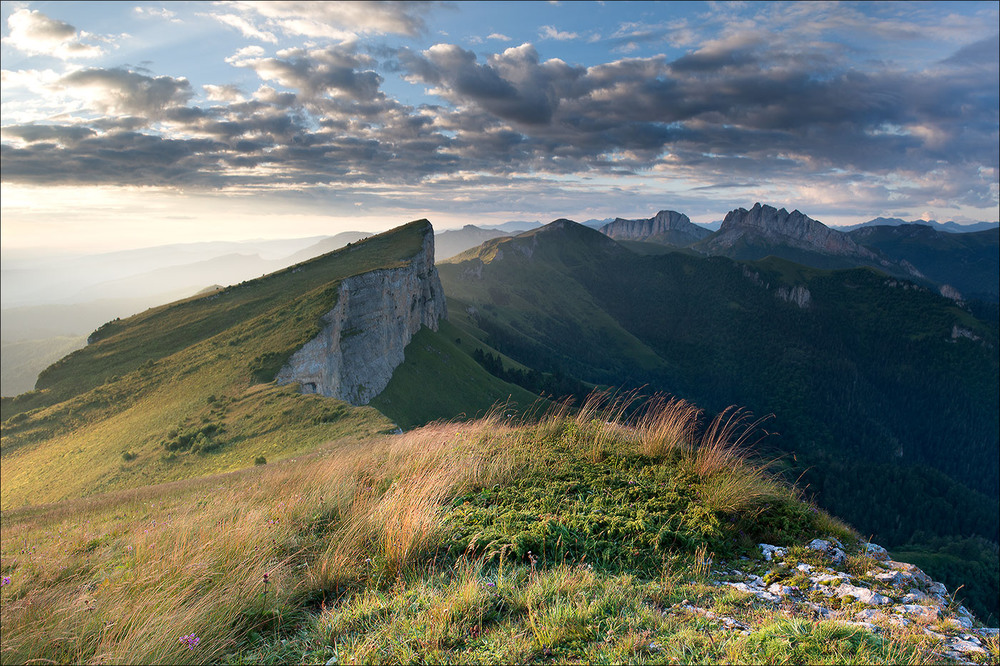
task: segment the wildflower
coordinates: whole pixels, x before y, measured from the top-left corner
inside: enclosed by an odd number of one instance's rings
[[[179,637],[179,642],[186,645],[189,650],[193,650],[201,640],[193,633],[186,636]]]
[[[8,585],[11,583],[11,577],[9,576],[3,576],[2,578],[2,582],[0,582],[0,587]]]

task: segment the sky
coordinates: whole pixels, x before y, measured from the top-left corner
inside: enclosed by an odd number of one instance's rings
[[[684,212],[696,223],[721,220],[729,210],[759,202],[801,211],[830,225],[859,223],[879,216],[963,221],[997,221],[1000,168],[1000,2],[779,3],[199,2],[3,2],[2,7],[2,109],[0,208],[3,247],[100,250],[194,241],[305,237],[351,230],[378,231],[426,216],[438,229],[515,220],[592,219],[651,216],[663,208]]]

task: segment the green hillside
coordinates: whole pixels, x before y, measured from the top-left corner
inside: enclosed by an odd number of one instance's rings
[[[507,405],[509,412],[524,413],[543,408],[547,402],[525,389],[490,375],[470,356],[469,350],[487,348],[467,336],[464,345],[459,330],[446,321],[441,321],[437,332],[424,328],[416,334],[406,349],[404,362],[396,369],[391,380],[381,394],[371,401],[370,405],[389,417],[404,430],[439,419],[472,418],[485,416],[498,402]]]
[[[850,236],[858,243],[875,250],[896,261],[905,260],[917,267],[927,278],[938,284],[948,284],[957,289],[966,299],[979,299],[995,302],[1000,298],[1000,228],[969,233],[946,233],[920,223],[896,226],[879,226],[865,227],[850,232]]]
[[[851,620],[873,608],[813,581],[838,568],[856,584],[899,598],[905,593],[869,575],[879,562],[864,553],[862,539],[771,476],[765,465],[740,453],[746,422],[725,418],[698,436],[699,410],[683,402],[660,403],[636,419],[622,419],[621,404],[571,415],[559,410],[527,422],[500,416],[463,424],[441,423],[395,437],[380,437],[241,472],[125,491],[51,506],[4,510],[0,549],[4,582],[0,590],[0,650],[4,663],[156,663],[273,664],[302,663],[819,663],[936,664],[961,632],[959,606],[948,597],[937,618],[902,628],[888,616],[860,626]],[[802,587],[779,603],[750,592],[745,582],[763,579]],[[804,545],[814,536],[839,538],[850,556],[839,564]],[[787,546],[786,555],[765,562],[757,542]],[[994,636],[974,658],[985,664],[999,655]],[[830,607],[827,620],[812,620],[814,601]]]
[[[424,219],[268,276],[108,323],[92,334],[88,346],[67,356],[41,373],[36,391],[3,401],[3,426],[0,450],[3,466],[2,502],[5,509],[230,470],[300,454],[332,440],[362,439],[395,429],[392,418],[407,426],[464,412],[486,411],[497,399],[530,403],[534,396],[492,377],[440,335],[426,330],[407,353],[410,360],[383,400],[384,414],[371,407],[357,408],[330,398],[299,394],[296,386],[275,386],[273,376],[291,354],[320,331],[321,317],[335,305],[340,280],[354,274],[403,264],[418,252],[430,226]],[[409,392],[407,381],[417,381],[408,370],[427,343],[454,357],[420,367],[434,376],[419,378],[425,388],[440,381],[438,402],[407,403],[400,395]],[[463,403],[447,398],[449,387],[462,391]],[[461,378],[451,382],[449,372]]]
[[[544,371],[561,372],[587,382],[669,391],[717,412],[732,404],[745,404],[757,414],[775,414],[769,427],[782,434],[766,441],[794,478],[799,475],[822,504],[866,533],[895,546],[933,535],[968,537],[976,535],[996,544],[999,519],[995,500],[998,490],[998,381],[997,330],[951,301],[871,269],[818,270],[774,258],[745,265],[722,257],[700,258],[678,253],[639,257],[583,226],[562,223],[514,238],[494,241],[438,267],[454,323],[517,361]],[[808,288],[812,301],[804,308],[778,297],[778,289]],[[996,612],[996,585],[980,594]]]

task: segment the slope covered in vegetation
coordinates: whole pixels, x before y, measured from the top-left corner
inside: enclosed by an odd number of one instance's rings
[[[713,581],[725,559],[764,568],[757,542],[796,543],[831,533],[851,545],[858,537],[744,456],[756,435],[737,411],[699,427],[699,411],[683,401],[660,401],[626,419],[626,402],[590,403],[574,415],[559,410],[533,422],[516,422],[497,413],[478,422],[433,425],[402,435],[349,444],[272,466],[3,513],[0,653],[5,663],[45,660],[81,663],[324,663],[697,662],[918,663],[934,659],[941,642],[922,632],[816,622]],[[692,603],[738,619],[745,630],[728,632],[707,616],[692,615]]]
[[[997,614],[998,576],[979,576],[980,568],[996,571],[1000,466],[995,453],[1000,436],[997,327],[933,292],[868,269],[824,271],[773,258],[751,263],[686,255],[638,256],[596,232],[568,221],[559,221],[529,234],[490,242],[439,266],[454,326],[526,366],[586,382],[627,387],[646,386],[685,397],[713,412],[741,403],[759,413],[775,413],[773,428],[783,434],[769,443],[821,504],[883,544],[919,550],[937,536],[961,540],[978,537],[964,552],[971,557],[968,577],[957,576],[955,566],[938,572],[950,585],[974,588],[980,612]]]
[[[38,381],[39,390],[3,402],[3,426],[0,450],[3,466],[2,500],[4,509],[237,469],[306,452],[325,442],[350,436],[363,440],[376,433],[396,430],[392,418],[410,419],[410,410],[385,403],[382,412],[299,392],[297,385],[277,386],[271,381],[290,355],[319,333],[323,316],[336,304],[341,280],[360,273],[406,265],[432,230],[424,219],[268,276],[147,311],[125,320],[108,322],[91,335],[89,344],[46,369]],[[480,387],[463,409],[473,416],[472,403],[484,411],[497,400],[532,396],[491,376],[466,357],[465,362],[437,360],[438,373],[461,372],[464,384]],[[422,422],[456,413],[423,410],[417,413]],[[443,340],[428,330],[428,339]]]

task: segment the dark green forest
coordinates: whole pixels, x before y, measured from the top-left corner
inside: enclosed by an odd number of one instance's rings
[[[868,268],[822,271],[771,258],[751,263],[686,255],[637,256],[573,226],[499,244],[503,256],[486,262],[476,277],[459,262],[439,267],[454,312],[466,312],[463,324],[499,352],[532,369],[528,372],[505,369],[498,357],[480,353],[476,360],[493,374],[538,393],[577,394],[576,382],[667,392],[691,400],[711,413],[739,404],[759,415],[772,414],[760,455],[776,458],[785,475],[823,506],[888,548],[926,554],[927,571],[953,587],[964,584],[965,600],[984,618],[998,616],[996,554],[1000,517],[995,498],[998,493],[998,325],[928,290]],[[779,289],[806,288],[811,298],[804,308],[781,297]],[[966,543],[976,543],[957,552],[941,552],[941,543]],[[531,240],[532,257],[514,248]]]

